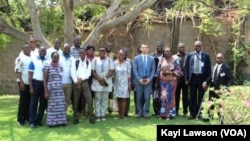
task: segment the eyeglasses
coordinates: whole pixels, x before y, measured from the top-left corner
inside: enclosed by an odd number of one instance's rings
[[[98,50],[101,52],[105,52],[107,50]]]
[[[201,45],[197,45],[194,47],[203,47]]]

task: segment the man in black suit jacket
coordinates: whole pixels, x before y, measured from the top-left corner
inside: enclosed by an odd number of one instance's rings
[[[226,87],[226,88],[233,84],[233,78],[230,67],[228,65],[224,64],[224,56],[222,53],[218,53],[216,57],[216,63],[214,67],[212,75],[205,81],[204,81],[202,85],[205,90],[207,89],[209,85],[215,89],[209,91],[209,100],[211,100],[211,101],[215,98],[220,98],[219,93],[218,93],[222,87]],[[213,118],[212,112],[209,112],[214,109],[214,105],[211,105],[211,106],[208,112],[210,118]],[[219,114],[220,124],[223,124],[223,118],[224,117],[220,116],[220,113],[217,114]],[[206,121],[209,121],[209,118],[205,118],[202,120]],[[217,90],[217,93],[214,91],[215,90]]]
[[[214,87],[215,90],[219,90],[222,86],[227,87],[228,87],[233,84],[233,78],[230,67],[228,65],[224,64],[224,55],[222,53],[218,53],[216,57],[216,63],[214,67],[212,75],[204,82],[203,83],[203,88],[206,89],[210,84],[210,87]],[[213,91],[209,91],[209,100],[212,100],[212,98],[219,98],[219,95],[217,94]]]
[[[209,54],[206,53],[201,51],[202,46],[202,42],[200,41],[195,41],[194,43],[194,47],[195,51],[188,54],[185,63],[185,80],[187,85],[188,83],[190,91],[189,104],[190,117],[189,118],[190,120],[195,119],[200,115],[198,115],[199,113],[200,108],[203,98],[205,90],[202,88],[202,83],[210,77],[211,73],[211,63]]]

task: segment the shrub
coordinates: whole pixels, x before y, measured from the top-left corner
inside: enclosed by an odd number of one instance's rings
[[[230,90],[226,88],[222,88],[219,90],[214,90],[216,93],[220,95],[220,98],[218,99],[215,98],[210,101],[206,98],[202,105],[204,110],[202,111],[202,115],[209,118],[211,124],[219,124],[222,119],[224,124],[245,124],[249,122],[250,116],[250,87],[238,86],[232,86],[234,87],[230,87]],[[214,109],[209,112],[210,113],[207,112],[210,108],[211,105],[214,105]],[[208,90],[212,90],[214,89],[210,89]]]

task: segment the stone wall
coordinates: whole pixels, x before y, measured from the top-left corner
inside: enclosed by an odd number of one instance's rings
[[[172,37],[171,28],[171,24],[164,24],[154,23],[152,29],[147,30],[143,27],[138,27],[128,34],[126,26],[121,26],[112,30],[113,31],[108,33],[94,46],[97,48],[103,45],[108,41],[112,42],[114,46],[113,52],[118,52],[119,48],[125,47],[129,49],[129,55],[132,59],[136,52],[136,48],[142,43],[148,44],[150,48],[150,52],[155,52],[155,45],[158,40],[163,41],[165,46],[171,46],[171,35]],[[186,51],[187,53],[194,50],[193,45],[194,41],[198,39],[202,41],[204,46],[203,50],[209,53],[211,57],[212,65],[214,64],[215,60],[215,52],[222,52],[226,54],[226,58],[229,59],[228,49],[230,51],[228,40],[228,29],[227,25],[222,24],[223,30],[226,36],[220,37],[212,38],[208,36],[200,35],[197,28],[196,29],[191,21],[186,21],[180,25],[180,29],[179,42],[183,42],[186,46]],[[0,73],[0,92],[2,91],[13,94],[18,93],[16,78],[14,71],[14,63],[15,59],[20,51],[21,43],[13,40],[13,43],[9,44],[8,48],[4,49],[0,51],[0,58],[1,56],[0,65],[1,66]],[[250,17],[246,17],[246,22],[244,27],[245,39],[245,43],[250,46]],[[213,42],[216,47],[214,50],[209,39],[213,39]],[[83,41],[88,35],[83,35]],[[249,66],[246,71],[250,74]],[[250,59],[247,63],[250,64]]]
[[[16,80],[16,76],[14,70],[14,65],[15,59],[18,55],[21,49],[21,43],[18,41],[14,41],[13,43],[9,44],[7,48],[0,51],[0,59],[1,57],[0,64],[1,68],[0,69],[0,89],[1,93],[5,93],[14,94],[18,93],[18,86]]]

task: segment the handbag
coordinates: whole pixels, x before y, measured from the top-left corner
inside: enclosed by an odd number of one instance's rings
[[[109,101],[109,105],[110,111],[114,112],[118,112],[118,103],[116,98],[111,99]]]

